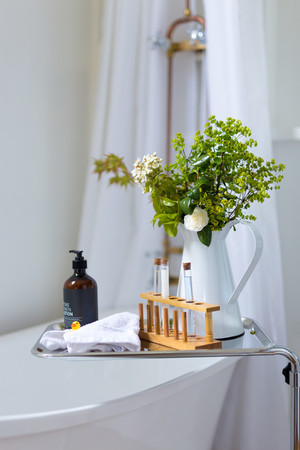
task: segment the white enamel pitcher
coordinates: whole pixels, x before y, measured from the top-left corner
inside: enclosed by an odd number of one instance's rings
[[[220,311],[213,312],[213,331],[215,339],[226,339],[239,337],[244,334],[243,326],[238,302],[238,298],[259,260],[262,253],[263,245],[263,241],[261,235],[251,222],[245,221],[233,221],[228,223],[221,231],[214,231],[212,234],[212,240],[209,247],[202,244],[199,239],[196,232],[187,230],[183,224],[179,224],[179,228],[183,236],[184,244],[182,262],[191,262],[193,293],[193,297],[195,301],[210,303],[220,305]],[[255,250],[251,261],[246,271],[237,286],[235,288],[226,245],[226,238],[231,227],[238,224],[247,225],[252,232],[255,239]],[[185,292],[182,265],[181,263],[181,268],[178,287],[178,296],[185,298]],[[196,313],[196,325],[200,314],[202,313]]]

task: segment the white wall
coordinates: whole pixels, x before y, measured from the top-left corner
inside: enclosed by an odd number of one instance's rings
[[[276,161],[286,164],[285,177],[282,183],[281,189],[277,194],[278,215],[282,255],[288,346],[296,351],[300,356],[300,300],[299,287],[300,265],[299,261],[300,247],[299,225],[300,221],[300,187],[299,178],[300,156],[300,89],[299,85],[300,75],[300,60],[299,55],[300,33],[299,25],[300,19],[300,2],[296,0],[264,0],[267,44],[267,58],[269,74],[271,122],[274,146],[274,153]]]
[[[67,251],[76,246],[84,183],[87,170],[94,82],[98,37],[98,1],[54,0],[43,2],[36,0],[0,0],[0,149],[1,153],[0,174],[0,201],[1,209],[0,232],[0,253],[1,295],[0,334],[62,316],[62,288],[64,280],[71,274],[71,258]]]
[[[280,190],[277,194],[277,199],[279,226],[281,242],[282,262],[284,281],[284,286],[286,318],[288,346],[294,350],[300,357],[300,293],[299,289],[300,267],[300,239],[299,234],[300,212],[300,191],[299,178],[300,156],[300,141],[292,140],[274,142],[274,151],[275,159],[286,164],[285,176]],[[275,303],[277,299],[273,299]]]
[[[264,0],[267,48],[267,56],[269,73],[270,95],[271,121],[274,140],[288,140],[292,139],[297,135],[300,139],[300,91],[299,87],[300,73],[300,60],[299,56],[300,34],[299,26],[300,16],[300,4],[299,0]]]

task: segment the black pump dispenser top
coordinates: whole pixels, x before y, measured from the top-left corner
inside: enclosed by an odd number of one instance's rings
[[[83,251],[74,250],[70,250],[69,253],[75,253],[76,255],[75,259],[72,261],[72,265],[73,269],[86,269],[87,267],[87,260],[84,259],[82,255]]]

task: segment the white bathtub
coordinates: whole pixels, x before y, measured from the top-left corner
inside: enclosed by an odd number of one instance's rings
[[[167,449],[210,450],[219,415],[236,360],[232,358],[164,359],[136,359],[82,360],[37,358],[29,352],[46,325],[42,325],[0,337],[0,400],[0,450],[81,450],[85,448],[89,450],[140,450]]]

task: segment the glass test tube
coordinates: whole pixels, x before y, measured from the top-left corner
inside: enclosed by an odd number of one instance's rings
[[[154,289],[153,289],[155,294],[161,293],[161,259],[159,258],[154,258]]]
[[[162,298],[166,298],[169,297],[169,261],[166,259],[161,259],[161,294]],[[168,307],[169,311],[169,325],[170,327],[172,321],[171,308],[170,306],[163,304],[162,307]]]
[[[166,259],[161,259],[161,290],[162,298],[170,297],[169,296],[169,261]]]
[[[154,258],[154,283],[153,288],[154,294],[161,294],[161,259],[159,258]],[[159,307],[159,316],[162,317],[162,304],[158,302],[154,302],[154,305],[158,305]]]
[[[188,262],[187,263],[183,263],[184,283],[185,291],[185,298],[187,303],[193,303],[194,301],[193,296],[192,279],[191,264],[192,263]],[[186,310],[187,316],[187,330],[188,334],[193,335],[195,334],[195,311],[188,309]]]

